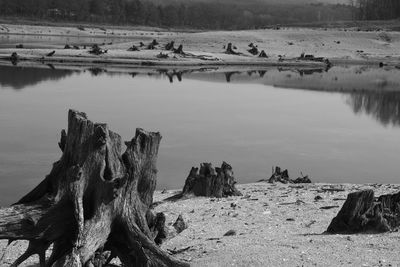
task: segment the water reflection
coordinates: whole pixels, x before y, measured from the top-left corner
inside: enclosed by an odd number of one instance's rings
[[[352,107],[353,112],[357,114],[364,113],[374,118],[378,121],[385,126],[391,125],[396,127],[400,126],[400,92],[369,92],[365,93],[351,93],[346,102]]]
[[[49,64],[47,68],[25,67],[13,66],[15,67],[4,66],[0,66],[0,87],[10,87],[16,90],[20,90],[26,88],[26,87],[35,85],[45,81],[54,81],[67,78],[78,71],[71,70],[66,70],[56,69],[53,65]]]
[[[159,171],[158,188],[180,188],[191,166],[204,162],[220,164],[223,159],[233,165],[239,183],[256,181],[270,174],[270,167],[278,165],[288,168],[291,175],[296,177],[301,171],[309,173],[313,180],[324,182],[398,182],[399,127],[399,101],[398,88],[399,73],[389,69],[375,69],[355,67],[335,67],[327,71],[291,68],[270,68],[248,69],[230,67],[186,69],[148,66],[144,68],[92,67],[40,66],[40,68],[24,67],[25,61],[15,68],[8,62],[8,66],[0,68],[0,205],[10,203],[37,184],[48,173],[50,164],[59,158],[59,130],[66,127],[65,113],[70,108],[85,111],[93,121],[109,123],[110,128],[120,133],[124,140],[129,140],[135,127],[162,132],[163,138],[158,164]],[[271,84],[281,87],[298,88],[303,90],[272,88]],[[384,125],[394,125],[395,127],[383,127],[372,118],[378,119]],[[352,111],[369,115],[356,117]],[[340,93],[325,93],[320,90]],[[225,81],[228,74],[230,82]]]
[[[260,69],[222,68],[215,67],[211,68],[178,69],[160,68],[134,69],[136,70],[110,69],[98,67],[67,69],[58,69],[59,67],[49,64],[38,67],[8,66],[0,66],[0,86],[12,88],[18,90],[37,84],[44,81],[65,79],[75,73],[89,72],[93,76],[101,76],[128,75],[133,78],[143,76],[159,79],[164,79],[170,83],[182,82],[184,78],[190,80],[251,84],[274,85],[278,87],[309,90],[339,92],[346,93],[346,102],[356,114],[364,113],[374,118],[385,126],[389,125],[400,126],[400,87],[399,70],[394,69],[363,66],[339,67],[333,67],[332,69],[320,68],[273,67]]]

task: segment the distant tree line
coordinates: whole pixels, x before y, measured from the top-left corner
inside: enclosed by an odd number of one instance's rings
[[[357,8],[357,15],[356,19],[365,20],[386,20],[400,18],[400,0],[350,0],[351,5]]]
[[[204,29],[238,29],[261,28],[270,25],[321,21],[350,20],[353,13],[350,5],[329,5],[315,4],[281,5],[265,4],[248,1],[234,2],[184,2],[170,2],[166,4],[157,4],[153,2],[144,0],[14,0],[0,0],[0,16],[12,16],[61,21],[84,21],[98,23],[129,24],[134,25],[144,25],[166,27],[180,27]]]

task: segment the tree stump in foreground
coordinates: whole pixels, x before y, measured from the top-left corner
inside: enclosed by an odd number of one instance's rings
[[[330,224],[327,230],[328,233],[339,234],[366,233],[378,233],[396,230],[400,225],[400,193],[383,195],[376,199],[373,190],[365,190],[352,193],[349,194],[340,211]]]
[[[156,163],[159,145],[161,138],[160,134],[137,129],[135,137],[127,145],[126,151],[122,154],[122,144],[120,136],[108,129],[107,124],[97,124],[88,120],[85,113],[70,110],[68,117],[68,132],[63,134],[59,144],[63,152],[61,159],[53,164],[52,170],[40,184],[11,207],[0,209],[0,239],[19,240],[29,240],[29,249],[14,263],[15,267],[33,254],[40,254],[40,266],[77,266],[102,265],[93,258],[104,251],[111,251],[111,255],[117,255],[124,266],[188,266],[188,264],[178,261],[159,248],[153,241],[159,237],[160,228],[159,224],[165,222],[164,216],[154,215],[149,208],[152,203],[156,182]],[[45,252],[52,243],[53,246],[52,254],[46,263]]]
[[[169,198],[168,200],[174,200],[179,199],[184,197],[197,196],[217,197],[218,198],[230,196],[240,196],[242,195],[239,191],[235,186],[236,182],[234,176],[233,171],[231,166],[225,162],[223,162],[221,167],[213,168],[211,163],[201,163],[200,169],[193,166],[185,182],[182,192],[176,195]]]

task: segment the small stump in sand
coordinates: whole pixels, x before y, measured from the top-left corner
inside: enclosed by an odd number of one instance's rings
[[[252,48],[247,51],[253,55],[258,55],[259,52],[257,47],[253,46]]]
[[[288,170],[286,169],[282,171],[280,167],[276,165],[275,170],[273,167],[272,169],[273,173],[269,179],[262,179],[258,181],[260,182],[264,182],[266,181],[270,183],[274,183],[278,182],[286,184],[289,183],[296,183],[294,184],[303,183],[312,183],[311,179],[310,179],[307,174],[305,177],[301,172],[301,177],[299,177],[295,179],[290,179],[288,172]]]
[[[383,195],[376,199],[373,190],[365,190],[352,193],[350,193],[338,214],[332,221],[327,229],[327,233],[336,234],[370,233],[379,233],[396,230],[400,225],[400,193]]]
[[[269,179],[268,182],[271,183],[279,182],[284,183],[290,183],[290,179],[289,177],[288,170],[286,169],[282,171],[280,167],[276,165],[275,170]]]
[[[181,45],[183,44],[179,45],[179,47],[175,49],[173,49],[173,51],[175,54],[179,54],[184,55],[185,54],[183,50],[183,45]]]
[[[175,49],[174,46],[174,41],[172,41],[170,42],[165,45],[165,49],[168,50],[173,51]]]
[[[221,167],[213,168],[211,163],[201,163],[200,169],[193,166],[187,178],[182,192],[168,199],[169,200],[174,200],[179,199],[184,197],[197,196],[217,197],[218,198],[230,196],[240,196],[242,195],[239,191],[235,186],[236,182],[234,176],[232,168],[227,162],[223,162]]]
[[[226,47],[226,51],[225,52],[226,54],[235,55],[239,55],[242,54],[233,50],[236,49],[235,46],[232,45],[232,43],[228,43]]]

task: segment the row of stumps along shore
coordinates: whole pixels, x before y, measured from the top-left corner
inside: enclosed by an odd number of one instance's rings
[[[159,43],[156,39],[147,44],[143,43],[142,41],[137,45],[134,44],[126,50],[132,52],[143,50],[152,50],[157,49],[166,51],[165,53],[161,52],[155,56],[159,59],[166,59],[171,56],[166,52],[172,52],[174,58],[177,55],[187,58],[191,58],[209,61],[215,61],[219,59],[210,55],[195,54],[183,51],[183,45],[181,44],[177,47],[175,47],[175,41],[171,41],[163,45]],[[248,55],[237,51],[237,46],[231,43],[223,46],[223,53],[230,55],[245,56],[251,55],[260,58],[270,58],[264,50],[259,50],[258,45],[250,42],[246,51]],[[109,43],[95,44],[90,46],[84,45],[82,46],[66,44],[63,49],[81,50],[80,49],[86,50],[90,54],[97,56],[108,53],[108,49],[103,49],[101,45],[111,45],[114,43],[110,42]],[[288,60],[309,61],[320,62],[325,64],[328,69],[333,65],[327,58],[321,57],[315,57],[315,55],[302,53],[299,57]],[[21,56],[17,52],[13,52],[8,58],[14,66],[21,60]],[[56,50],[54,50],[44,54],[40,59],[44,61],[49,58],[54,56],[56,54]],[[22,43],[15,46],[18,49],[22,49],[25,47]],[[285,60],[284,56],[278,55],[279,61],[283,61]]]
[[[39,254],[40,266],[105,266],[115,258],[119,258],[123,266],[189,266],[189,263],[174,257],[183,250],[162,250],[159,244],[183,232],[188,226],[181,214],[172,226],[166,226],[166,216],[162,212],[154,213],[153,195],[156,187],[158,150],[162,136],[157,132],[149,132],[138,128],[134,137],[122,148],[121,136],[109,129],[107,124],[90,122],[85,113],[70,109],[68,116],[68,129],[62,131],[59,144],[62,154],[59,160],[54,163],[51,172],[31,191],[13,205],[0,209],[0,239],[8,239],[10,244],[16,240],[29,240],[29,247],[11,266],[17,266],[34,254]],[[331,222],[326,231],[330,234],[379,233],[397,230],[400,224],[400,193],[384,195],[376,198],[372,189],[350,193],[338,214]],[[215,168],[209,163],[204,163],[191,169],[181,192],[162,201],[179,201],[200,196],[218,198],[241,196],[241,192],[237,189],[232,166],[224,162],[221,167]],[[289,178],[288,171],[276,167],[269,179],[261,182],[278,183],[312,183],[306,175],[293,180]],[[52,244],[51,256],[47,259],[45,253]],[[228,231],[225,235],[235,235],[235,231]]]

